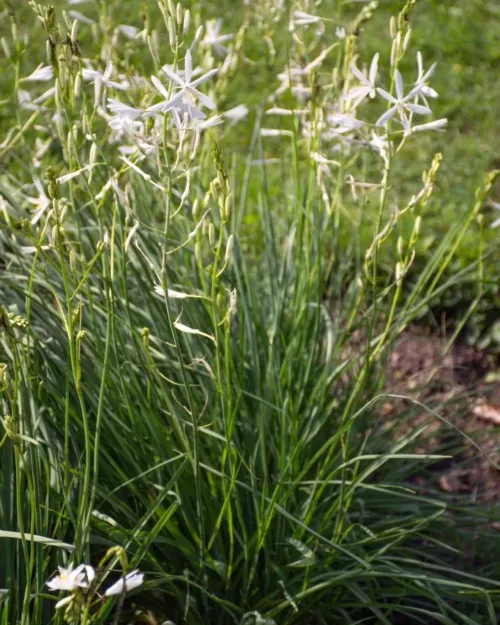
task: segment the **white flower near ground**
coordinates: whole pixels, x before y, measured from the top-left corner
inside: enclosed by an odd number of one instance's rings
[[[416,89],[412,90],[407,96],[404,96],[404,89],[403,80],[400,72],[396,69],[395,76],[396,97],[383,89],[377,88],[378,93],[385,99],[394,105],[384,113],[376,122],[376,126],[384,126],[398,113],[401,122],[406,133],[411,131],[411,113],[422,115],[431,114],[431,109],[426,106],[416,104],[410,101],[416,96]]]
[[[95,578],[95,571],[91,566],[82,564],[77,567],[75,570],[70,563],[69,568],[59,567],[58,566],[59,574],[51,579],[46,583],[48,587],[51,591],[57,591],[62,590],[70,592],[74,592],[80,589],[88,589],[90,585]]]
[[[496,228],[500,226],[500,218],[496,218],[498,219],[494,220],[490,227],[492,228]],[[500,211],[500,203],[492,201],[490,204],[496,210]]]
[[[31,223],[34,225],[38,223],[38,222],[46,211],[49,206],[51,206],[51,201],[45,192],[44,186],[38,177],[35,177],[33,181],[36,189],[38,193],[38,197],[27,197],[26,199],[34,208],[34,212],[31,219]]]
[[[117,582],[108,588],[104,593],[105,596],[108,597],[122,594],[138,587],[143,584],[144,576],[145,575],[136,570],[129,573],[124,577],[120,578]]]
[[[222,45],[224,43],[234,38],[233,34],[220,35],[222,24],[222,20],[220,19],[208,21],[206,24],[205,29],[206,34],[201,43],[204,46],[213,48],[216,55],[220,57],[224,56],[228,51],[226,47]]]
[[[158,78],[153,75],[151,79],[155,87],[166,100],[150,107],[145,112],[146,116],[151,114],[164,113],[169,111],[176,107],[187,113],[191,119],[199,119],[205,117],[194,104],[195,101],[199,101],[201,105],[213,111],[217,107],[212,99],[198,90],[197,87],[210,79],[217,74],[218,69],[213,69],[193,81],[192,57],[190,50],[187,50],[185,58],[185,69],[183,75],[170,69],[167,65],[162,68],[164,72],[176,86],[174,88],[179,90],[176,94],[172,96]]]
[[[372,99],[374,99],[376,95],[376,87],[375,83],[377,78],[378,68],[379,53],[376,53],[372,59],[368,75],[358,69],[354,61],[350,64],[351,71],[361,84],[361,86],[356,87],[347,94],[346,98],[355,102],[354,106],[358,106],[368,95]]]
[[[41,64],[28,76],[21,79],[21,81],[29,82],[38,82],[36,81],[45,82],[53,79],[54,75],[54,68],[51,66],[45,66]]]

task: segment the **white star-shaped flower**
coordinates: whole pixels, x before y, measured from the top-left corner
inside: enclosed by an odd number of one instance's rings
[[[378,71],[378,67],[379,53],[376,53],[372,59],[368,75],[357,68],[355,62],[351,63],[351,70],[354,75],[359,81],[361,85],[351,90],[347,95],[347,99],[355,101],[354,107],[358,105],[368,96],[372,99],[375,98],[376,92],[376,88],[375,83]]]
[[[198,90],[197,87],[212,78],[218,71],[218,69],[211,70],[200,77],[193,80],[192,56],[190,50],[187,50],[185,58],[185,69],[183,75],[173,71],[167,65],[162,68],[164,72],[171,80],[175,85],[174,89],[178,89],[176,94],[172,96],[158,78],[153,75],[151,79],[155,87],[166,100],[150,107],[145,112],[146,116],[167,112],[174,108],[178,108],[187,113],[193,119],[204,117],[194,105],[194,101],[199,101],[201,105],[213,111],[217,107],[212,99]]]
[[[73,592],[80,589],[88,589],[95,577],[95,570],[90,566],[81,564],[75,570],[71,564],[70,564],[68,568],[58,567],[59,574],[47,582],[47,585],[51,591],[65,590],[66,591]]]
[[[233,39],[234,35],[232,34],[221,35],[220,33],[222,25],[222,20],[220,19],[208,21],[206,27],[206,33],[204,38],[201,43],[205,46],[212,47],[216,55],[220,57],[224,56],[227,52],[227,48],[221,44]]]
[[[104,595],[108,597],[121,594],[129,591],[136,588],[142,584],[144,579],[144,575],[137,570],[128,573],[125,577],[120,578],[116,583],[111,586],[105,591]]]
[[[393,105],[390,109],[383,114],[376,122],[376,126],[384,126],[398,113],[405,132],[411,132],[410,118],[406,113],[414,113],[424,115],[432,113],[429,107],[410,102],[417,95],[414,89],[405,97],[404,92],[403,80],[400,72],[396,69],[395,78],[396,98],[384,89],[378,88],[377,90],[379,94]]]

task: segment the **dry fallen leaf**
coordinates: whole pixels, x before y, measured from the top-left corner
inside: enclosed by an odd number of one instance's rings
[[[500,426],[500,406],[484,403],[478,405],[473,408],[473,414],[478,418],[495,424]]]

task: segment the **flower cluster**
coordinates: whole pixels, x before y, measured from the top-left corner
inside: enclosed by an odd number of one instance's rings
[[[66,607],[66,615],[69,620],[81,611],[84,606],[91,606],[95,600],[99,601],[102,597],[107,598],[128,592],[142,585],[145,576],[137,570],[131,572],[123,576],[110,586],[102,593],[98,592],[100,581],[97,577],[94,568],[89,565],[81,564],[74,569],[71,563],[67,568],[58,567],[59,573],[47,582],[47,586],[52,592],[63,591],[70,593],[57,602],[56,609]]]

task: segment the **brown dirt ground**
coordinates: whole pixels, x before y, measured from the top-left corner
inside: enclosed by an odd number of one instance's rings
[[[390,358],[386,391],[415,399],[436,411],[443,419],[438,418],[422,408],[415,407],[415,414],[402,424],[398,417],[407,401],[391,398],[383,405],[383,415],[388,427],[395,428],[396,436],[406,434],[413,428],[424,423],[429,423],[420,451],[427,453],[441,451],[448,441],[461,451],[451,460],[439,464],[439,486],[443,491],[452,494],[471,494],[476,499],[491,503],[500,501],[500,369],[496,358],[458,341],[446,354],[446,340],[419,327],[411,327],[401,335]]]

